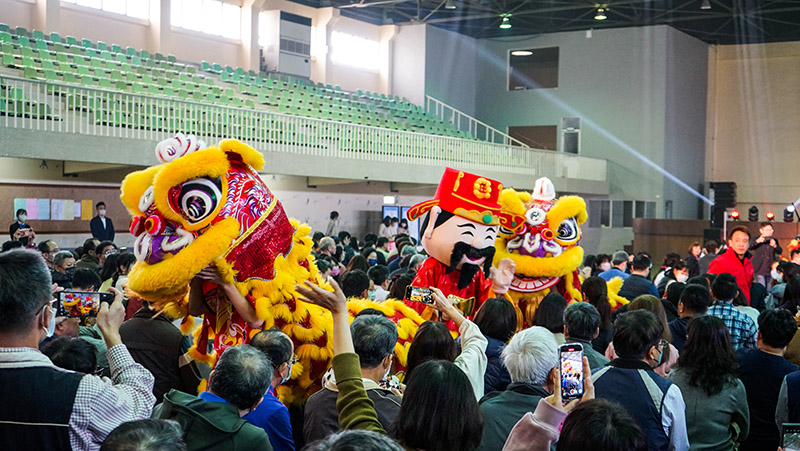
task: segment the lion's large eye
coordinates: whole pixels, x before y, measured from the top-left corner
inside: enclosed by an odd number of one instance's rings
[[[578,239],[580,235],[578,226],[577,222],[575,218],[568,218],[561,222],[561,223],[558,227],[556,240],[563,243],[567,243],[572,242]]]
[[[221,186],[220,178],[198,178],[182,183],[177,202],[181,215],[191,224],[195,224],[201,222],[214,212],[222,199]]]

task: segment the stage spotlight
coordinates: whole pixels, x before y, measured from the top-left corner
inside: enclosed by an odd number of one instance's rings
[[[752,222],[757,222],[759,219],[759,211],[758,207],[754,205],[750,207],[748,214],[748,220]]]
[[[740,215],[739,211],[734,209],[735,210],[731,210],[730,215],[730,216],[733,220],[738,221],[740,216]]]
[[[774,213],[772,211],[768,211],[765,216],[768,221],[773,221],[775,217]]]
[[[793,222],[794,220],[795,206],[793,205],[789,205],[784,211],[783,218],[785,223],[786,222]]]

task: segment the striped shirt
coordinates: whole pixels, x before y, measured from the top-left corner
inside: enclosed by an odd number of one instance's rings
[[[111,374],[111,379],[90,375],[83,376],[78,386],[69,423],[69,434],[70,444],[73,450],[99,450],[102,443],[110,432],[124,422],[149,418],[155,401],[152,391],[154,378],[145,368],[135,362],[124,345],[120,344],[109,349],[107,353]],[[18,348],[0,348],[0,371],[4,368],[39,367],[56,368],[49,359],[37,349],[22,347]]]

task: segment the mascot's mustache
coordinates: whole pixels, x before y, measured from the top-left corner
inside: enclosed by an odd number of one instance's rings
[[[467,243],[461,242],[456,242],[451,256],[450,265],[445,273],[449,273],[456,269],[464,256],[474,260],[485,257],[483,267],[473,264],[465,263],[461,266],[458,288],[462,289],[468,286],[479,271],[483,270],[484,275],[488,277],[495,251],[493,246],[482,249],[478,249]]]

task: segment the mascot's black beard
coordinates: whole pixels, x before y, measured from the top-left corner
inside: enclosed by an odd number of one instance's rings
[[[450,261],[450,265],[446,271],[446,274],[456,270],[464,255],[471,259],[478,259],[485,256],[483,267],[477,265],[465,263],[461,266],[459,281],[457,287],[460,289],[467,287],[472,281],[477,273],[482,270],[488,278],[495,250],[494,246],[482,249],[473,248],[470,244],[462,242],[457,242],[454,247]]]

